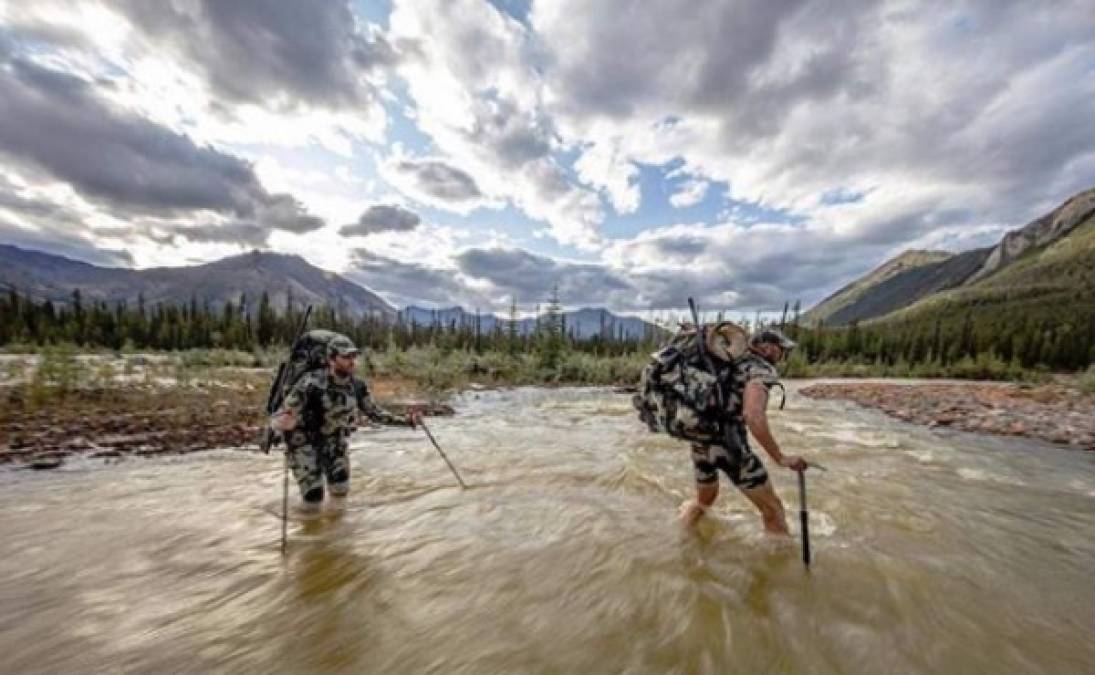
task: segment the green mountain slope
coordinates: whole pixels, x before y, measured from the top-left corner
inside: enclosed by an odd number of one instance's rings
[[[965,285],[935,294],[881,318],[876,322],[888,324],[939,320],[946,324],[965,320],[968,315],[977,324],[997,324],[1021,322],[1045,322],[1057,325],[1083,326],[1095,318],[1095,213],[1091,213],[1067,234],[1044,246],[1032,246],[996,272]]]
[[[907,297],[903,296],[886,310],[865,314],[859,309],[863,303],[872,304],[875,290],[892,279],[913,271],[945,262],[951,257],[949,253],[938,251],[909,250],[887,261],[866,275],[841,288],[805,313],[803,318],[806,323],[811,324],[821,321],[828,323],[845,323],[854,319],[860,319],[881,314],[912,302],[924,294]]]
[[[878,284],[854,302],[831,315],[828,324],[841,325],[882,316],[905,307],[932,294],[960,285],[982,266],[992,249],[984,248],[965,252],[936,262],[907,269]]]
[[[948,323],[973,317],[984,321],[1043,321],[1084,324],[1091,315],[1091,299],[1095,285],[1093,275],[1092,220],[1095,216],[1095,188],[1075,194],[1058,207],[1018,229],[1008,232],[995,246],[954,255],[935,253],[909,257],[909,252],[887,262],[874,271],[842,289],[806,313],[807,323],[822,318],[831,326],[863,322],[875,324],[920,322],[927,318]]]

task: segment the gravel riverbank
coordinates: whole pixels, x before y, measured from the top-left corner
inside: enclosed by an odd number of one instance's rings
[[[919,383],[841,382],[814,384],[801,389],[801,393],[814,398],[850,400],[860,405],[881,410],[899,419],[932,427],[946,427],[973,432],[1029,437],[1088,450],[1095,450],[1095,396],[1058,385],[1025,385],[1006,383]]]
[[[40,404],[29,400],[25,388],[0,387],[3,411],[0,415],[0,464],[15,464],[38,469],[56,468],[72,455],[83,455],[117,462],[127,457],[181,454],[220,448],[236,448],[247,451],[256,451],[265,418],[264,410],[266,392],[259,379],[253,382],[234,382],[230,385],[156,386],[78,390]],[[370,383],[377,401],[393,412],[402,413],[408,402],[420,400],[421,392],[409,381],[381,380]],[[450,407],[436,403],[423,405],[427,414],[453,414]]]

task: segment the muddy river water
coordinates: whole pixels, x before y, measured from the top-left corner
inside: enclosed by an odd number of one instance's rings
[[[421,432],[393,428],[361,431],[353,437],[352,493],[344,508],[310,521],[291,516],[286,557],[280,555],[282,466],[279,456],[229,450],[105,465],[99,460],[75,461],[54,472],[0,471],[0,671],[7,673],[178,672],[529,673],[1095,673],[1095,454],[1019,440],[934,432],[843,403],[799,397],[794,386],[785,411],[771,411],[775,432],[788,450],[824,462],[830,471],[808,473],[814,567],[805,573],[796,541],[769,540],[744,499],[725,488],[713,515],[694,532],[682,531],[675,514],[693,490],[688,449],[666,437],[650,434],[634,419],[627,396],[596,389],[525,389],[465,394],[455,399],[456,417],[431,420],[431,429],[471,487],[463,492]],[[793,517],[798,506],[794,473],[767,464]]]

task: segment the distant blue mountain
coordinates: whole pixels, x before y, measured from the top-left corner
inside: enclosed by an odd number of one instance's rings
[[[0,289],[13,288],[36,299],[49,299],[62,303],[68,302],[77,288],[85,300],[98,300],[111,304],[123,301],[135,306],[140,295],[148,305],[187,303],[192,297],[217,309],[246,295],[253,310],[264,291],[269,296],[272,306],[279,310],[285,306],[290,294],[296,303],[328,304],[353,316],[374,315],[393,320],[397,315],[403,320],[425,326],[436,324],[474,327],[476,315],[459,307],[432,310],[413,306],[398,311],[373,292],[334,273],[313,266],[298,256],[255,251],[196,266],[136,270],[101,267],[51,254],[0,244]],[[566,333],[577,339],[588,339],[601,334],[619,338],[643,338],[647,330],[661,330],[640,319],[616,315],[604,309],[585,308],[563,313]],[[481,331],[508,330],[508,319],[483,312],[479,318]],[[518,334],[527,335],[536,331],[536,318],[518,320]]]
[[[619,316],[605,309],[591,308],[581,309],[562,313],[566,333],[576,339],[582,340],[601,335],[610,337],[643,338],[648,330],[660,330],[652,324],[636,317]],[[475,327],[476,313],[467,311],[460,307],[453,307],[441,309],[427,309],[410,305],[399,312],[401,320],[424,326],[437,325]],[[508,330],[509,319],[492,314],[480,313],[479,318],[480,330],[484,333],[492,332],[497,325],[499,330]],[[525,336],[536,331],[536,318],[523,318],[517,322],[518,333]]]
[[[69,301],[74,290],[79,289],[85,300],[98,300],[112,304],[123,301],[134,307],[141,296],[149,307],[158,304],[183,304],[194,298],[217,309],[246,295],[252,308],[256,308],[262,293],[267,293],[273,306],[279,310],[286,305],[290,296],[298,303],[328,304],[354,316],[373,315],[394,317],[395,309],[376,294],[338,275],[311,265],[299,256],[259,252],[246,253],[195,266],[134,269],[100,267],[58,256],[0,244],[0,288],[13,288],[36,299],[48,299],[63,303]]]

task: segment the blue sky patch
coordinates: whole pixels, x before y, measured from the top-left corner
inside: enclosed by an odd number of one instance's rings
[[[824,205],[833,205],[862,202],[866,195],[865,192],[856,191],[848,188],[834,188],[823,193],[820,199],[820,203]]]

